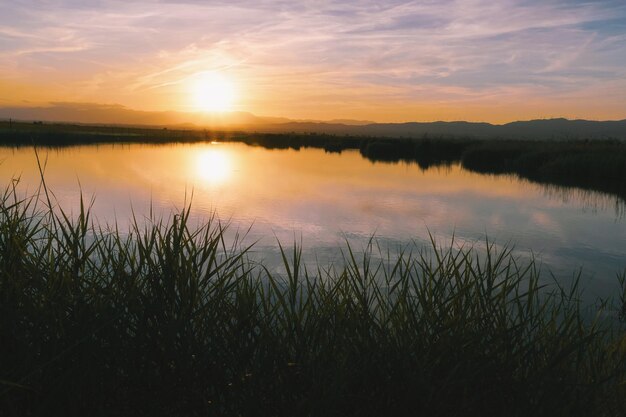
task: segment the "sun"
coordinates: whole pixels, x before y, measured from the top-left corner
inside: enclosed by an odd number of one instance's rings
[[[201,73],[192,84],[192,94],[194,105],[199,111],[212,112],[224,112],[232,110],[236,95],[233,83],[228,77],[221,73],[215,72]]]

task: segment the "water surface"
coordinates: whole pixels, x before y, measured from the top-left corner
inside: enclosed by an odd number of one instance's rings
[[[45,165],[46,182],[61,206],[69,211],[77,211],[81,191],[87,200],[94,196],[93,213],[102,223],[116,222],[124,229],[133,212],[140,217],[151,211],[164,217],[192,202],[193,221],[201,221],[216,213],[219,218],[232,224],[231,229],[249,230],[247,241],[257,241],[254,255],[271,264],[276,260],[277,239],[286,244],[302,240],[306,258],[326,262],[339,260],[338,248],[347,240],[361,248],[374,233],[383,245],[394,250],[408,243],[426,247],[431,233],[444,246],[455,236],[455,242],[483,246],[486,236],[498,245],[514,245],[517,254],[523,257],[533,254],[563,283],[571,282],[573,276],[581,267],[589,293],[606,297],[616,290],[616,274],[626,268],[626,224],[623,201],[601,193],[538,185],[510,176],[494,176],[471,173],[458,166],[430,168],[424,171],[414,164],[371,163],[354,150],[328,154],[321,149],[273,150],[233,143],[203,143],[190,145],[101,145],[39,150],[40,159]],[[0,180],[6,184],[14,177],[21,177],[21,189],[33,193],[41,181],[33,148],[0,148]]]

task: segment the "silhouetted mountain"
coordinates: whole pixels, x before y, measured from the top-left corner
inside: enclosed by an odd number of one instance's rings
[[[510,137],[533,138],[554,138],[558,139],[579,138],[615,138],[626,139],[626,120],[616,121],[599,121],[577,120],[570,120],[562,118],[557,119],[535,120],[523,122],[514,122],[499,126],[494,126],[500,136]]]
[[[308,121],[293,121],[287,118],[261,117],[245,112],[210,113],[192,112],[157,112],[133,110],[119,105],[107,105],[87,103],[53,103],[49,106],[41,107],[0,107],[0,119],[35,120],[121,125],[143,125],[194,128],[208,128],[228,130],[243,130],[276,133],[292,132],[301,133],[322,133],[338,135],[374,136],[387,137],[421,137],[425,135],[489,138],[528,139],[604,139],[609,138],[626,139],[626,120],[616,121],[599,121],[552,119],[513,122],[501,125],[461,121],[443,122],[376,123],[364,121],[339,119],[328,122]]]
[[[425,135],[440,136],[498,137],[509,139],[605,139],[609,138],[626,139],[626,120],[618,121],[597,121],[554,119],[515,122],[499,125],[484,123],[462,122],[443,122],[421,123],[417,122],[403,123],[384,123],[353,126],[341,124],[317,123],[288,123],[265,127],[273,132],[313,132],[343,135],[380,136],[399,137],[421,137]]]
[[[89,103],[53,103],[49,106],[35,107],[0,107],[0,118],[4,119],[53,121],[95,124],[128,125],[175,126],[201,127],[202,126],[220,128],[235,126],[239,127],[258,126],[290,122],[287,118],[261,117],[245,112],[206,113],[200,112],[182,112],[166,111],[162,112],[133,110],[120,105],[108,105]]]
[[[317,120],[306,119],[302,120],[291,120],[288,122],[297,123],[306,123],[321,124],[319,123],[328,124],[339,124],[353,126],[360,126],[364,125],[375,124],[375,122],[366,120],[343,119],[321,120]]]

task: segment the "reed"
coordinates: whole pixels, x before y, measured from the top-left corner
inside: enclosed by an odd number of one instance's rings
[[[510,249],[487,245],[486,253],[466,247],[432,245],[429,251],[410,246],[394,256],[378,247],[374,238],[361,252],[345,244],[342,265],[311,265],[303,263],[301,246],[280,247],[284,272],[279,274],[254,261],[239,239],[226,239],[225,226],[213,217],[199,227],[191,227],[189,206],[168,219],[136,218],[128,231],[96,223],[85,201],[73,217],[59,208],[45,186],[34,197],[22,197],[15,182],[8,186],[0,199],[0,414],[10,416],[49,415],[80,416],[90,415],[349,416],[457,416],[618,416],[625,411],[626,343],[623,326],[606,318],[607,308],[591,318],[582,313],[576,284],[569,289],[543,284],[537,263],[517,259]]]

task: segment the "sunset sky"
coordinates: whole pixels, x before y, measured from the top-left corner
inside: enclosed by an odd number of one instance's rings
[[[626,4],[625,0],[573,1],[558,0],[352,1],[233,0],[229,1],[4,1],[0,3],[0,106],[36,106],[60,102],[117,104],[133,109],[163,111],[233,110],[298,119],[361,119],[385,122],[451,120],[500,122],[555,117],[598,119],[626,119]],[[225,104],[202,100],[218,84]]]

